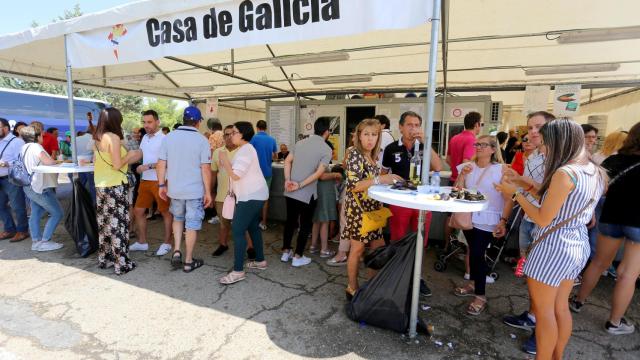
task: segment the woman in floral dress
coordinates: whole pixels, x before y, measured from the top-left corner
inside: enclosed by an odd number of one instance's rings
[[[348,280],[348,286],[345,291],[349,300],[358,288],[358,277],[359,263],[367,244],[373,249],[384,245],[382,229],[369,232],[364,235],[360,233],[363,212],[374,211],[382,208],[382,203],[367,197],[367,191],[370,186],[377,184],[391,184],[395,181],[401,180],[400,176],[389,174],[380,176],[380,169],[377,164],[377,158],[379,154],[381,128],[379,121],[372,119],[365,119],[357,127],[354,142],[354,149],[348,153],[346,163],[346,193],[345,202],[346,224],[343,230],[342,237],[346,239],[350,239],[351,247],[347,262]]]

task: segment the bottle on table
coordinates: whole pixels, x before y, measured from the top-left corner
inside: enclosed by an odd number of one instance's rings
[[[430,182],[430,192],[435,193],[439,193],[440,191],[440,184],[441,180],[440,179],[440,175],[439,171],[434,171],[431,177]]]
[[[410,161],[410,167],[409,180],[416,185],[420,185],[420,181],[422,161],[420,154],[419,147],[419,143],[420,142],[416,141],[414,146],[414,150],[413,155]]]

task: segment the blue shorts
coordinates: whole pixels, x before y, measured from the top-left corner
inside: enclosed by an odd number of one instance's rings
[[[640,227],[627,226],[623,225],[611,224],[603,223],[599,223],[598,229],[601,234],[605,236],[619,239],[621,238],[625,238],[635,243],[640,243]]]
[[[202,227],[202,222],[205,215],[203,203],[203,197],[198,199],[171,199],[169,210],[173,216],[175,221],[185,222],[185,230],[200,230]]]

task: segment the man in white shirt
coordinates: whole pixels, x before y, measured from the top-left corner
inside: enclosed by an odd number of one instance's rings
[[[160,198],[158,191],[158,177],[156,171],[156,164],[157,164],[161,146],[165,136],[160,129],[160,123],[157,112],[153,110],[148,110],[143,113],[143,126],[146,132],[140,143],[140,149],[143,154],[143,163],[136,168],[136,172],[141,175],[141,179],[138,190],[138,194],[134,210],[134,216],[138,231],[138,241],[133,244],[129,247],[129,251],[148,251],[149,247],[146,237],[147,219],[145,215],[145,211],[152,208],[155,201],[164,221],[164,241],[155,254],[158,256],[163,256],[170,252],[172,248],[171,239],[173,218],[169,210],[169,201]]]
[[[10,162],[17,160],[22,147],[25,143],[22,139],[18,138],[11,133],[10,124],[6,119],[0,117],[0,219],[3,223],[4,229],[0,236],[0,240],[8,239],[12,242],[21,241],[29,237],[28,228],[28,221],[25,203],[25,195],[22,188],[11,184],[8,180],[8,167]],[[15,214],[15,222],[12,213],[12,209]]]
[[[379,121],[382,127],[381,133],[380,154],[378,160],[378,165],[382,168],[382,160],[385,148],[392,143],[396,141],[392,134],[390,128],[390,122],[389,118],[385,115],[377,115],[373,118]]]

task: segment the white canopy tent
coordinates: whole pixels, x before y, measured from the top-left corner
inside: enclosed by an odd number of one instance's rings
[[[244,99],[292,98],[297,94],[311,97],[329,92],[360,93],[365,91],[424,92],[429,49],[428,28],[426,24],[406,29],[382,30],[347,36],[281,43],[277,42],[183,56],[151,58],[141,61],[83,68],[73,67],[74,86],[92,86],[143,95],[184,99],[217,96],[221,102]],[[526,84],[580,83],[586,95],[591,87],[596,95],[607,93],[618,87],[636,87],[640,82],[640,30],[635,28],[635,39],[562,44],[555,40],[560,34],[569,34],[571,30],[627,27],[640,25],[636,15],[640,7],[640,3],[632,0],[618,1],[612,4],[595,0],[582,1],[578,4],[548,0],[532,1],[473,0],[473,1],[444,1],[443,25],[446,35],[444,56],[440,45],[437,82],[439,90],[446,86],[448,92],[491,92],[492,98],[508,105],[522,104],[522,91]],[[224,3],[220,1],[181,1],[147,0],[124,5],[104,11],[18,33],[0,36],[0,74],[65,83],[64,34],[86,34],[121,23],[126,24],[154,17],[161,19],[193,9]],[[285,66],[281,69],[270,61],[274,56],[346,52],[348,60]],[[620,64],[615,70],[602,71],[602,67],[586,68],[575,73],[540,75],[527,75],[526,70],[549,66],[581,64],[613,64]],[[355,74],[370,75],[370,81],[348,82],[318,85],[313,83],[313,79]],[[248,101],[248,107],[263,108],[263,101]]]
[[[201,45],[152,44],[160,34],[149,30],[148,19],[171,22],[175,30],[176,15],[197,13],[196,20],[204,19],[202,9],[238,6],[248,2],[256,6],[264,4],[274,10],[286,3],[318,8],[338,0],[310,0],[204,1],[144,0],[19,33],[0,36],[0,74],[67,84],[70,91],[73,86],[92,87],[142,95],[187,99],[215,96],[222,101],[307,97],[330,93],[339,93],[427,91],[426,149],[430,147],[436,86],[450,92],[469,91],[523,90],[526,84],[581,83],[584,89],[626,87],[640,85],[640,31],[636,17],[640,4],[631,0],[616,2],[615,6],[594,0],[580,2],[479,0],[473,1],[434,1],[415,0],[389,1],[344,0],[338,7],[348,21],[336,22],[336,26],[311,24],[240,35],[241,42],[222,39],[223,26],[218,27],[221,36]],[[419,277],[422,260],[422,230],[424,214],[421,210],[418,233],[410,328],[410,336],[415,337]],[[602,35],[597,28],[633,27]],[[273,60],[289,61],[293,55],[306,55],[306,60],[296,56],[294,65],[279,64]],[[424,158],[423,180],[428,174],[430,156]],[[623,32],[623,40],[602,42]],[[443,39],[438,47],[441,9]],[[150,42],[141,41],[144,26]],[[440,70],[436,75],[436,59],[442,59]],[[592,37],[588,42],[573,42],[585,36]],[[427,24],[429,14],[433,14],[433,27]],[[221,24],[224,20],[219,11],[215,16]],[[179,24],[187,24],[187,17],[182,17]],[[429,89],[424,84],[428,74]],[[570,69],[564,65],[581,65]],[[126,44],[133,37],[137,42]],[[129,38],[123,30],[129,28]],[[588,29],[585,35],[578,29]]]

